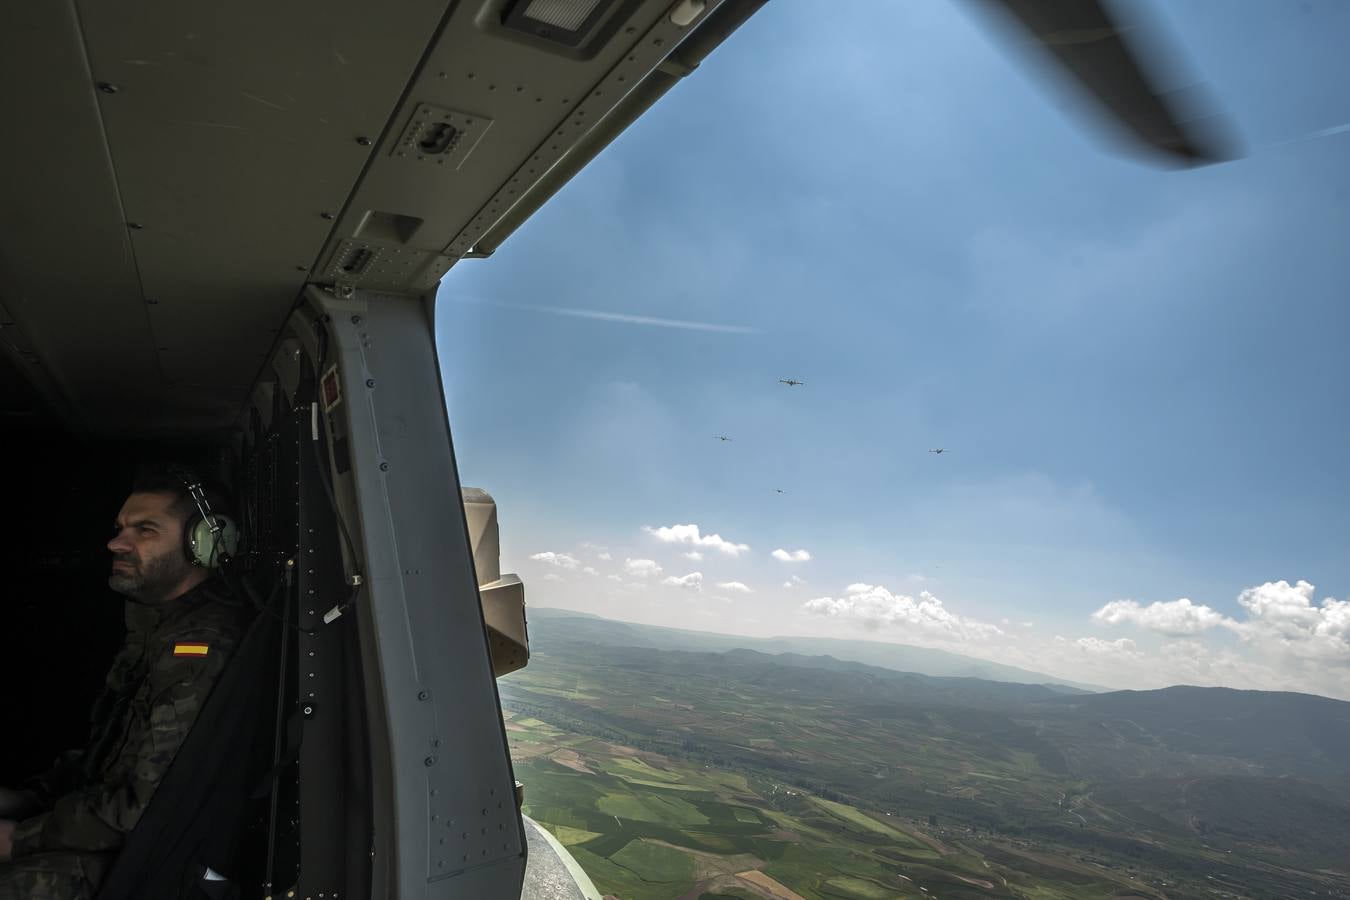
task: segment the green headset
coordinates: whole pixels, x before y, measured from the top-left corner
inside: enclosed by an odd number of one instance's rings
[[[214,571],[236,554],[240,543],[240,531],[236,522],[230,516],[212,511],[201,481],[190,470],[181,470],[174,473],[182,482],[187,493],[195,507],[184,526],[183,537],[183,550],[189,562],[195,566]]]

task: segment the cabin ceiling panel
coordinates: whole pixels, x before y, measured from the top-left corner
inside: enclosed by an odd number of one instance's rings
[[[118,434],[226,427],[236,416],[264,354],[318,259],[320,249],[445,13],[446,0],[422,0],[205,4],[134,0],[112,4],[97,2],[20,4],[0,32],[0,73],[24,90],[4,92],[5,121],[25,123],[48,138],[0,145],[0,176],[16,227],[0,249],[1,299],[77,412],[75,418],[97,433]]]
[[[0,246],[0,301],[34,356],[32,365],[42,370],[33,380],[53,386],[47,404],[62,410],[79,429],[102,417],[98,404],[81,401],[85,396],[103,394],[112,376],[140,385],[156,384],[158,371],[129,238],[103,136],[73,6],[63,2],[20,3],[7,8],[0,39],[0,113],[12,134],[0,144],[0,193],[6,224]]]
[[[460,3],[416,78],[323,254],[324,269],[357,286],[396,290],[428,290],[473,243],[464,231],[477,220],[481,230],[491,224],[652,69],[660,63],[690,30],[670,23],[671,0],[650,0],[619,7],[624,17],[608,39],[585,59],[506,35],[496,22],[503,3]],[[383,271],[340,273],[354,244],[382,253]],[[455,139],[443,154],[417,152],[418,136],[429,140],[432,128],[449,126]],[[401,222],[404,228],[371,228],[372,216],[382,223]],[[423,254],[410,266],[409,254]]]

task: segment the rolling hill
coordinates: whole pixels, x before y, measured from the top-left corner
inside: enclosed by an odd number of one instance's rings
[[[704,652],[721,652],[741,648],[769,654],[793,653],[808,657],[825,656],[882,668],[931,676],[972,678],[1010,683],[1059,685],[1086,691],[1104,691],[1102,687],[1069,681],[1044,674],[936,649],[894,643],[823,638],[782,637],[763,638],[729,635],[617,621],[575,611],[541,607],[529,607],[527,613],[531,624],[539,623],[540,628],[531,630],[531,642],[542,641],[538,646],[544,650],[550,641],[587,641],[604,645]]]
[[[588,747],[608,766],[633,754],[659,768],[704,773],[699,784],[713,784],[715,772],[742,773],[754,781],[763,822],[786,815],[807,826],[822,827],[819,815],[802,818],[792,793],[904,820],[949,844],[959,834],[961,853],[941,861],[973,896],[994,896],[969,887],[971,873],[988,866],[1014,895],[1085,897],[1082,887],[1037,894],[1045,885],[1126,873],[1125,886],[1099,896],[1239,896],[1350,895],[1350,752],[1350,703],[1310,695],[1189,687],[1090,694],[1067,687],[903,672],[822,655],[744,648],[706,649],[710,636],[565,615],[531,616],[531,665],[501,681],[503,704],[515,721],[548,723],[562,772],[541,760],[530,765],[545,786],[539,807],[568,827],[611,832],[604,816],[568,812],[569,777],[589,765],[571,754]],[[852,873],[846,856],[832,857],[830,879],[808,869],[764,868],[786,884],[838,885],[864,875],[874,884],[890,850],[880,846]],[[633,808],[667,809],[665,796],[693,798],[689,775],[668,782],[645,775],[622,783]],[[579,845],[606,861],[627,844],[608,833]],[[771,829],[755,845],[759,859],[779,852]],[[633,839],[679,844],[670,830]],[[703,650],[671,650],[653,643],[703,643]],[[821,887],[802,896],[837,896]],[[604,807],[604,791],[585,794]],[[709,836],[687,838],[705,850]]]

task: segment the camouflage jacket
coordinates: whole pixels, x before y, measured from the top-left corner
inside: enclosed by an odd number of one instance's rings
[[[42,796],[48,811],[18,823],[14,834],[13,859],[50,850],[97,851],[118,849],[143,812],[248,625],[250,609],[234,600],[216,578],[161,606],[126,603],[127,636],[106,678],[105,688],[92,709],[90,739],[84,749],[63,754],[51,770],[24,786]]]

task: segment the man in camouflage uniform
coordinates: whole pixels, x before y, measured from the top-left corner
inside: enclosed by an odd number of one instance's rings
[[[94,897],[119,848],[142,814],[249,622],[248,607],[236,601],[217,576],[192,562],[185,551],[184,526],[196,508],[182,481],[171,476],[141,480],[120,510],[108,548],[114,553],[109,586],[126,596],[127,637],[106,678],[106,686],[92,711],[90,740],[82,750],[63,753],[51,770],[15,791],[0,788],[0,900],[87,900]]]

